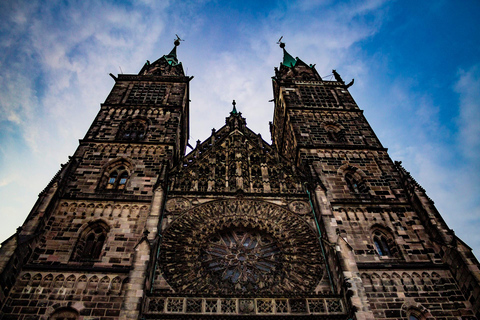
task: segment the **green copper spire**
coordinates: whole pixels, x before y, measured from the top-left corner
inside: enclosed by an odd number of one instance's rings
[[[177,57],[176,48],[180,45],[180,41],[184,41],[177,35],[176,34],[177,38],[174,42],[174,47],[169,54],[164,56],[167,61],[170,65],[174,66],[179,64]]]
[[[234,99],[232,103],[233,107],[233,108],[231,112],[229,113],[232,115],[237,115],[238,113],[237,109],[236,108],[236,103]]]
[[[298,60],[294,58],[286,51],[285,47],[285,43],[279,41],[279,44],[280,46],[283,50],[284,55],[282,64],[285,66],[289,67],[293,67],[296,65],[297,61]]]
[[[177,56],[176,50],[177,46],[176,44],[174,47],[168,55],[168,56],[172,56],[176,58]]]

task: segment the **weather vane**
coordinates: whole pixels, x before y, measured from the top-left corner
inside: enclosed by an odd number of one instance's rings
[[[283,39],[283,36],[282,35],[278,41],[277,40],[277,45],[278,43],[280,47],[283,48],[285,47],[285,42],[284,44],[281,40]]]
[[[174,45],[177,46],[181,45],[180,44],[180,41],[185,41],[179,37],[178,34],[175,34],[176,38],[177,37],[174,41]]]

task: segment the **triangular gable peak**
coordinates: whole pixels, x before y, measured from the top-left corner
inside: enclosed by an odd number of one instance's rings
[[[234,109],[226,120],[226,125],[217,131],[212,130],[212,135],[203,142],[198,141],[196,148],[184,158],[184,162],[170,172],[172,178],[170,187],[170,191],[198,193],[235,193],[239,192],[250,193],[284,193],[303,194],[304,192],[299,172],[289,161],[278,155],[270,145],[246,126],[245,118]]]

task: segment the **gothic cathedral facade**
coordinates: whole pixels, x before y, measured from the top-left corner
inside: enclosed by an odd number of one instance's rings
[[[450,230],[423,189],[398,162],[392,161],[348,91],[348,86],[334,69],[334,81],[322,80],[315,67],[289,55],[282,42],[283,60],[272,78],[275,108],[271,125],[272,145],[250,130],[235,104],[224,125],[186,155],[189,133],[189,84],[193,77],[186,77],[176,52],[177,40],[173,50],[153,63],[146,62],[138,75],[114,75],[115,84],[77,150],[42,192],[24,224],[0,247],[0,319],[70,319],[74,320],[141,319],[448,319],[480,319],[480,278],[479,265],[470,248]]]

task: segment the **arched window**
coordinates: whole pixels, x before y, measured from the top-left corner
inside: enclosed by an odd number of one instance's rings
[[[374,239],[374,243],[377,251],[380,256],[391,256],[391,252],[388,245],[386,238],[383,236],[377,237],[379,236],[375,236]]]
[[[368,192],[368,188],[364,182],[363,180],[362,180],[358,177],[356,177],[354,172],[347,172],[344,177],[348,187],[351,192],[357,194],[367,194]]]
[[[111,190],[121,190],[125,189],[125,186],[127,182],[129,175],[129,174],[126,167],[124,166],[121,166],[114,168],[110,173],[108,177],[108,181],[106,185],[106,189]]]
[[[325,127],[325,129],[327,133],[328,139],[332,142],[345,142],[345,136],[344,132],[338,125],[332,124],[326,124]]]
[[[124,190],[130,177],[131,172],[133,167],[129,161],[125,159],[119,159],[109,164],[104,170],[97,188],[98,191],[111,191],[111,192]]]
[[[131,140],[135,141],[138,140],[142,140],[145,138],[147,129],[147,125],[146,121],[139,119],[135,119],[135,120],[125,123],[120,130],[118,136],[119,139],[124,140]]]
[[[422,312],[421,312],[415,308],[416,309],[410,309],[407,313],[407,319],[410,320],[425,320],[425,317]]]
[[[108,227],[102,222],[97,222],[87,227],[81,234],[76,247],[73,259],[77,261],[87,261],[98,260],[101,255],[108,231]]]
[[[376,250],[380,257],[393,257],[396,255],[397,251],[393,238],[386,233],[379,230],[375,230],[373,233],[373,242]]]
[[[79,316],[79,314],[75,309],[71,308],[62,308],[57,310],[48,318],[51,320],[77,320]]]

